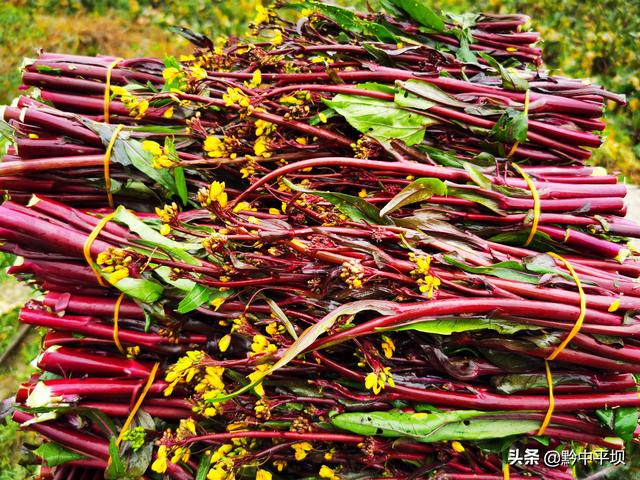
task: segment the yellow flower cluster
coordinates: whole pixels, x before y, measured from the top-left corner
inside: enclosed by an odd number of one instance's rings
[[[253,72],[251,81],[247,82],[246,80],[244,83],[247,87],[252,88],[256,88],[261,85],[262,81],[262,78],[261,71],[258,69]]]
[[[124,87],[111,85],[111,90],[116,97],[118,97],[123,104],[129,111],[130,116],[134,117],[139,120],[143,118],[147,111],[150,103],[144,99],[141,100],[136,97]]]
[[[168,370],[165,379],[169,384],[164,391],[164,395],[168,396],[172,394],[173,390],[178,383],[187,383],[191,382],[195,375],[199,373],[200,369],[200,363],[204,358],[206,354],[202,351],[187,351],[184,357],[179,358],[177,362],[171,367]]]
[[[417,255],[412,251],[409,255],[409,260],[417,266],[411,273],[414,278],[417,278],[417,282],[421,293],[426,294],[427,298],[432,298],[434,293],[439,287],[441,283],[440,279],[430,274],[431,257],[427,255]]]
[[[256,3],[256,15],[253,21],[253,26],[257,26],[263,23],[268,23],[272,19],[276,17],[276,14],[274,10],[269,8],[264,7],[261,3]]]
[[[238,105],[244,108],[250,108],[250,99],[240,88],[236,88],[228,87],[226,92],[223,96],[223,100],[225,101],[225,105],[228,106]]]
[[[260,364],[256,366],[256,370],[248,375],[247,377],[252,383],[262,379],[271,366],[270,364]],[[260,382],[259,384],[254,387],[255,393],[262,397],[265,393],[264,388]]]
[[[219,249],[226,244],[227,240],[227,236],[220,232],[212,232],[209,236],[203,239],[201,243],[203,247],[208,253],[213,253]]]
[[[254,122],[256,139],[254,146],[254,152],[257,156],[269,158],[271,155],[268,150],[269,150],[270,135],[275,131],[276,125],[270,122],[259,119]]]
[[[233,147],[237,144],[237,140],[232,137],[224,136],[222,139],[215,136],[207,136],[204,142],[203,148],[209,157],[216,158],[234,158],[238,155],[233,152]]]
[[[357,289],[362,287],[362,280],[364,276],[364,268],[359,261],[354,259],[343,263],[341,271],[340,276],[343,280],[349,287],[353,289]]]
[[[365,378],[365,388],[373,391],[376,395],[380,393],[385,387],[387,384],[391,387],[396,387],[389,367],[384,367],[376,371],[370,372]]]
[[[178,212],[178,205],[174,202],[170,205],[166,205],[161,209],[157,207],[155,208],[155,212],[159,218],[163,223],[171,223],[176,220]]]
[[[266,337],[260,334],[253,335],[253,341],[251,347],[252,353],[251,351],[250,355],[265,354],[273,353],[277,350],[277,346],[269,342]]]
[[[109,274],[108,280],[111,284],[115,284],[119,281],[129,276],[129,267],[133,259],[131,255],[123,249],[115,248],[108,248],[107,250],[97,255],[96,262],[101,268],[103,272]]]
[[[152,154],[152,164],[154,168],[159,169],[166,168],[170,168],[174,166],[174,161],[168,147],[162,146],[158,143],[154,141],[148,140],[143,140],[143,150],[144,150]]]
[[[320,470],[319,473],[320,478],[324,478],[332,480],[340,480],[340,477],[336,475],[334,470],[329,467],[325,465],[322,465]]]
[[[382,342],[381,347],[383,351],[386,358],[392,358],[393,354],[394,353],[396,348],[394,343],[392,339],[386,335],[382,335]]]
[[[198,200],[203,207],[207,207],[213,203],[216,203],[223,208],[227,205],[228,199],[227,193],[225,191],[225,182],[213,181],[209,188],[201,188],[198,193]]]
[[[305,459],[308,454],[313,448],[312,444],[308,442],[301,442],[291,445],[291,447],[295,452],[294,456],[297,461],[301,461]]]

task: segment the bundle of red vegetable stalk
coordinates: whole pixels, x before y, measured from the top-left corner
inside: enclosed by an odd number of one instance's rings
[[[174,29],[197,45],[194,54],[175,59],[88,57],[44,53],[24,66],[23,83],[34,90],[2,113],[12,145],[0,166],[0,185],[8,198],[0,208],[0,248],[21,258],[9,271],[44,292],[23,308],[19,321],[48,329],[37,362],[40,372],[17,391],[14,419],[43,437],[41,478],[256,479],[477,479],[572,478],[603,467],[604,459],[619,459],[639,440],[636,374],[640,374],[640,294],[636,288],[640,264],[628,240],[640,237],[640,226],[624,219],[626,188],[613,176],[585,164],[605,124],[599,119],[605,99],[624,99],[586,82],[548,75],[541,69],[537,34],[523,30],[527,17],[440,14],[412,0],[386,0],[376,13],[356,12],[316,1],[260,9],[250,39],[210,39],[185,29]]]

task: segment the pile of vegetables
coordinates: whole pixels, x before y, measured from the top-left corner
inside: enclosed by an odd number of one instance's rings
[[[87,57],[46,53],[24,63],[23,84],[32,90],[2,111],[3,130],[12,142],[0,166],[0,185],[7,199],[0,207],[0,249],[21,259],[8,271],[43,292],[22,309],[19,321],[47,329],[36,364],[39,370],[16,394],[13,418],[46,439],[34,452],[42,461],[41,478],[70,479],[407,479],[572,478],[603,467],[596,462],[554,464],[510,461],[510,449],[568,452],[632,451],[639,438],[636,374],[640,374],[639,260],[628,240],[640,237],[640,227],[624,218],[626,189],[614,176],[585,163],[601,141],[603,103],[624,99],[587,82],[549,75],[542,68],[537,33],[527,31],[527,16],[447,15],[410,0],[384,0],[375,12],[357,12],[314,1],[260,8],[249,39],[211,39],[183,28],[174,29],[197,46],[193,54],[174,59]]]

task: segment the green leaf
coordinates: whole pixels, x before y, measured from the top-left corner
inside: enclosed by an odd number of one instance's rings
[[[492,128],[490,132],[490,137],[496,141],[511,144],[516,142],[523,143],[527,141],[528,127],[528,116],[522,111],[516,110],[512,108],[507,108],[504,114],[498,120]]]
[[[406,324],[390,329],[382,329],[385,330],[402,331],[411,330],[440,335],[449,335],[460,332],[480,330],[493,330],[503,334],[513,334],[523,330],[538,330],[542,328],[498,319],[465,318],[457,317],[455,318],[443,318]]]
[[[519,392],[538,388],[548,390],[548,381],[545,374],[517,374],[497,375],[491,377],[491,382],[499,392],[507,394],[513,394]],[[586,385],[592,385],[592,380],[590,376],[586,375],[573,374],[553,373],[553,386],[573,384]]]
[[[448,196],[450,196],[472,201],[479,204],[500,215],[506,215],[506,212],[499,207],[496,201],[480,194],[473,190],[465,188],[454,187],[448,186]]]
[[[437,32],[441,32],[445,31],[445,24],[442,18],[424,3],[416,0],[390,0],[392,4],[406,12],[411,18],[423,26]]]
[[[409,146],[421,143],[425,134],[425,128],[437,122],[432,118],[404,109],[393,102],[363,96],[338,94],[331,100],[323,100],[326,104],[343,116],[350,125],[362,133],[370,136],[377,140],[385,143],[392,139],[399,139]]]
[[[620,407],[614,409],[614,432],[626,442],[631,442],[633,439],[634,433],[637,426],[639,417],[638,408],[634,407]]]
[[[358,222],[366,222],[372,224],[380,224],[389,225],[394,223],[391,220],[381,215],[379,209],[362,198],[349,195],[337,192],[326,192],[306,189],[292,183],[285,178],[283,181],[287,186],[293,190],[321,197],[329,202],[333,205],[341,212],[346,215],[352,220]]]
[[[408,204],[424,201],[435,195],[442,196],[447,194],[447,187],[441,180],[434,178],[419,178],[407,186],[397,194],[380,210],[379,214],[382,216],[389,214]]]
[[[523,92],[528,90],[529,86],[527,81],[519,76],[515,72],[512,74],[495,59],[485,52],[477,52],[481,57],[486,60],[489,65],[498,71],[502,79],[502,85],[505,89],[513,91],[519,91]]]
[[[143,149],[141,142],[130,137],[130,133],[123,129],[117,137],[112,149],[111,161],[126,166],[132,165],[135,168],[140,171],[163,187],[173,195],[179,195],[178,189],[174,177],[170,171],[166,169],[158,169],[154,168],[151,154]],[[85,119],[81,119],[86,126],[97,133],[106,147],[115,133],[116,126],[95,122]]]
[[[438,87],[425,81],[412,79],[405,81],[396,81],[396,85],[400,86],[407,91],[412,93],[418,96],[439,104],[465,109],[470,104],[458,100],[446,93]]]
[[[292,338],[297,339],[298,336],[291,322],[283,310],[278,306],[276,302],[271,299],[265,298],[266,303],[268,304],[274,316],[280,320],[284,324],[287,331]]]
[[[188,294],[180,302],[176,311],[182,314],[190,312],[196,309],[209,300],[212,294],[211,289],[203,285],[196,283]]]
[[[56,443],[48,442],[40,445],[34,452],[37,455],[43,458],[51,468],[68,462],[88,458],[83,455],[68,449]]]
[[[191,243],[183,243],[172,240],[162,235],[157,231],[147,225],[141,220],[122,206],[118,206],[114,220],[124,224],[142,239],[149,242],[153,245],[160,246],[174,257],[191,265],[201,265],[200,260],[186,252],[185,250],[197,250],[201,248],[200,244]]]
[[[198,468],[195,475],[195,480],[206,480],[211,464],[211,455],[204,454],[201,459],[199,463]]]
[[[492,182],[474,165],[468,162],[462,162],[464,168],[467,172],[471,178],[473,182],[480,187],[488,191],[492,191]]]
[[[184,171],[182,167],[177,167],[173,169],[174,178],[177,192],[181,200],[183,205],[187,205],[188,199],[188,194],[185,176]]]
[[[396,43],[398,39],[384,26],[377,23],[361,19],[352,11],[339,7],[321,2],[311,0],[307,0],[301,3],[317,11],[337,24],[343,29],[352,33],[359,34],[376,38],[382,42],[391,43]]]
[[[401,107],[414,109],[421,110],[427,110],[437,104],[436,103],[411,93],[406,90],[402,90],[395,93],[394,98],[395,104]]]
[[[105,472],[105,478],[109,480],[121,480],[127,478],[126,469],[123,461],[120,455],[118,446],[116,444],[116,436],[111,436],[109,443],[109,450],[110,462]]]
[[[512,418],[504,419],[500,417],[500,412],[487,412],[467,410],[433,413],[413,413],[392,411],[388,412],[357,412],[340,414],[332,418],[332,424],[337,427],[360,435],[405,438],[411,438],[417,441],[427,443],[453,440],[468,441],[506,437],[514,435],[525,434],[533,432],[539,428],[541,422],[533,420],[517,420]]]
[[[216,403],[228,400],[238,395],[251,390],[261,383],[263,379],[275,371],[285,366],[292,360],[302,353],[324,333],[330,330],[337,320],[344,316],[350,316],[365,311],[375,311],[382,315],[391,315],[399,312],[397,304],[395,302],[362,300],[345,304],[331,312],[314,324],[305,330],[281,356],[280,358],[273,366],[263,373],[261,377],[230,394],[214,398],[209,401]]]
[[[145,303],[152,303],[158,300],[161,296],[164,290],[164,288],[159,284],[149,280],[137,278],[126,277],[113,284],[117,289],[129,296]]]
[[[443,256],[444,261],[460,269],[469,273],[490,275],[500,278],[519,281],[525,283],[538,284],[540,280],[538,276],[530,274],[525,272],[525,267],[517,261],[507,261],[501,262],[488,266],[473,267],[457,260],[453,257],[448,255]]]

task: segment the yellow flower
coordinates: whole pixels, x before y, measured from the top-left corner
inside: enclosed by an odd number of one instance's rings
[[[260,381],[264,378],[265,374],[270,367],[270,364],[261,364],[256,366],[256,370],[248,375],[247,377],[252,383]],[[255,393],[262,397],[265,395],[265,392],[261,382],[254,387],[253,388]]]
[[[332,480],[339,480],[339,477],[335,474],[334,470],[329,467],[325,465],[322,465],[318,475],[322,478],[326,478]]]
[[[168,108],[163,112],[163,117],[169,119],[170,119],[173,117],[174,111],[174,107],[172,106]]]
[[[163,70],[162,75],[165,80],[168,81],[174,80],[176,78],[182,75],[182,72],[178,69],[174,67],[168,67]]]
[[[163,154],[164,152],[162,146],[157,142],[149,140],[144,140],[143,143],[143,150],[150,152],[153,156],[158,156]]]
[[[620,306],[620,299],[615,299],[608,308],[608,312],[614,312],[618,310]]]
[[[212,202],[216,202],[222,207],[226,207],[228,199],[227,195],[225,191],[225,182],[215,181],[211,183],[209,190],[209,200]]]
[[[275,46],[281,45],[283,42],[283,36],[281,31],[280,30],[276,30],[275,29],[274,34],[272,41],[272,44]]]
[[[254,144],[254,153],[258,156],[267,157],[271,155],[268,152],[268,146],[269,138],[265,136],[259,136],[256,140]]]
[[[166,224],[162,224],[161,228],[160,229],[160,234],[164,236],[168,235],[170,233],[171,229],[170,225]]]
[[[283,460],[277,460],[273,462],[274,468],[275,466],[278,472],[282,472],[286,466],[287,464],[287,462]]]
[[[122,97],[123,96],[127,96],[131,95],[129,91],[125,88],[120,86],[111,85],[110,87],[111,91],[114,95]]]
[[[256,26],[269,21],[271,17],[275,16],[275,13],[270,10],[271,9],[265,8],[262,4],[258,3],[256,5],[256,16],[253,21],[253,24]]]
[[[258,334],[253,336],[253,342],[251,347],[253,354],[262,353],[268,353],[275,352],[277,349],[276,345],[271,344],[263,335]]]
[[[152,463],[151,469],[155,472],[160,473],[164,473],[167,469],[167,445],[160,445],[158,449],[156,460]]]
[[[231,339],[231,335],[227,334],[228,335],[225,335],[219,340],[218,345],[220,352],[225,352],[228,348],[230,345]]]
[[[225,297],[219,297],[211,301],[211,305],[214,306],[215,311],[217,311],[224,303],[226,299]]]
[[[451,445],[453,450],[458,453],[461,453],[465,451],[465,449],[461,443],[457,441],[453,441]]]
[[[191,77],[197,80],[202,80],[206,78],[207,77],[207,73],[203,68],[194,66],[190,69]]]
[[[381,347],[383,351],[386,358],[392,358],[393,354],[394,353],[396,348],[394,343],[391,338],[385,335],[382,335],[382,342]]]
[[[125,267],[121,268],[119,268],[109,275],[109,281],[110,283],[115,285],[117,283],[121,280],[128,277],[129,275],[129,270]]]
[[[203,147],[203,149],[207,152],[209,157],[217,158],[224,157],[228,156],[228,149],[223,139],[213,136],[208,136],[205,140]]]
[[[308,454],[313,448],[312,444],[308,442],[303,442],[290,445],[295,452],[295,458],[298,462],[304,460]]]
[[[370,372],[365,378],[365,388],[373,391],[377,395],[384,389],[387,384],[391,387],[395,387],[391,372],[389,367],[385,367],[381,370]]]
[[[359,191],[358,196],[361,198],[366,198],[368,194],[366,189],[363,188]]]
[[[276,127],[273,123],[259,119],[254,122],[255,130],[255,134],[257,137],[270,134],[274,131]]]
[[[261,71],[258,69],[253,72],[251,81],[247,82],[246,80],[244,83],[247,87],[251,88],[255,88],[261,85],[262,81]]]
[[[279,99],[279,102],[283,104],[296,105],[301,105],[305,102],[293,96],[284,96]]]
[[[256,480],[272,480],[272,475],[269,471],[261,469],[258,469],[256,473]]]
[[[249,97],[239,88],[227,87],[227,93],[223,94],[223,98],[226,106],[231,106],[237,104],[242,107],[246,108],[250,106],[250,102]]]

